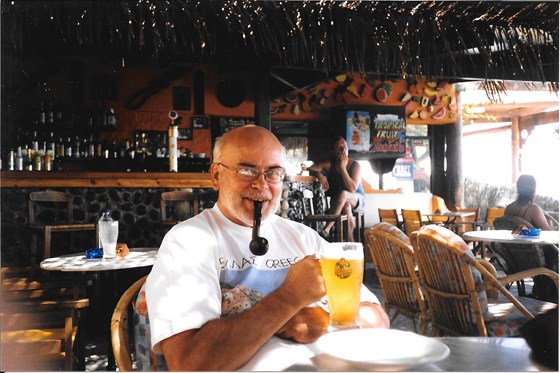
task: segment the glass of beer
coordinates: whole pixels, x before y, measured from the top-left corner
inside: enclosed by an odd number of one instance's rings
[[[348,242],[338,242],[326,244],[321,254],[321,266],[326,288],[330,318],[330,328],[334,330],[349,328],[359,328],[359,318],[360,292],[363,280],[364,258],[363,251],[363,247],[361,243]]]

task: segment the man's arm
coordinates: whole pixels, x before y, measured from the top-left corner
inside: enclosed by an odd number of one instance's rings
[[[312,303],[321,299],[325,293],[324,281],[321,274],[320,263],[311,255],[301,260],[290,268],[284,283],[275,291],[265,297],[257,304],[242,313],[210,321],[199,329],[185,331],[163,340],[161,346],[167,365],[170,370],[190,371],[195,370],[236,370],[250,359],[263,344],[279,330],[301,309]]]
[[[360,305],[360,325],[364,328],[390,328],[390,321],[388,315],[380,304],[376,304],[367,302],[362,302]]]
[[[328,162],[323,162],[317,163],[308,168],[308,170],[310,174],[316,177],[324,190],[328,190],[329,184],[328,185],[328,180],[326,174],[328,174],[328,171],[327,166]]]

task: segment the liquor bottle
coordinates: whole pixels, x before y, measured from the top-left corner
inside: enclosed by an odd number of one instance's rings
[[[71,158],[73,154],[72,142],[71,137],[68,137],[66,142],[65,145],[65,157],[67,158]]]
[[[53,125],[54,123],[54,116],[53,103],[49,101],[46,113],[46,124],[49,125]]]
[[[46,111],[44,102],[41,102],[40,105],[39,115],[38,121],[40,125],[45,125],[46,123]]]
[[[53,158],[56,154],[56,145],[53,132],[50,132],[47,148],[46,150],[49,151],[49,149],[52,153],[51,155]]]
[[[15,168],[15,163],[16,155],[13,149],[10,149],[9,155],[8,158],[8,170],[13,171]]]
[[[65,155],[65,145],[63,141],[62,137],[60,137],[58,142],[56,145],[56,158],[63,158]]]
[[[78,136],[75,136],[75,139],[73,147],[73,151],[72,156],[75,158],[80,158],[81,155],[80,150],[80,140]]]
[[[15,161],[15,170],[19,171],[23,170],[23,159],[21,146],[18,146],[17,149]]]

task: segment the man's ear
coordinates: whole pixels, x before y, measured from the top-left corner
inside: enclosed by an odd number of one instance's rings
[[[211,175],[212,179],[213,189],[218,190],[219,190],[219,178],[218,180],[219,172],[219,165],[215,163],[212,163],[211,166]]]

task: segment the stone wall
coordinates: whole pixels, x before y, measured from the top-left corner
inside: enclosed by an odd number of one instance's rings
[[[160,203],[160,194],[171,189],[157,188],[52,188],[55,190],[67,192],[74,196],[74,205],[73,218],[75,223],[96,223],[106,207],[111,209],[111,216],[119,222],[119,242],[125,242],[130,247],[159,247],[167,229],[161,224]],[[45,189],[33,188],[0,188],[1,200],[1,238],[0,245],[2,266],[32,264],[35,253],[32,243],[32,233],[28,226],[28,201],[30,192]],[[309,188],[320,194],[320,187],[318,183],[300,182],[284,182],[281,204],[277,213],[286,218],[300,222],[304,219],[301,207],[301,194],[303,189]],[[75,232],[53,233],[52,256],[79,252],[96,245],[95,231],[88,232]],[[211,189],[194,189],[200,200],[199,212],[213,206],[217,198],[217,192]],[[42,221],[50,223],[65,220],[65,213],[55,210],[53,206],[45,206],[38,214]],[[315,207],[317,213],[324,212],[324,207],[319,205]]]

